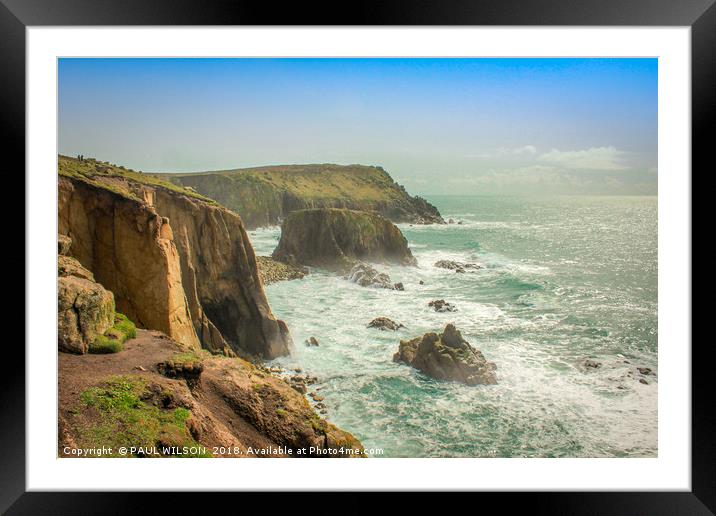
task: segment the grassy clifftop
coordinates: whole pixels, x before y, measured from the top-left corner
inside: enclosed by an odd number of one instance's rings
[[[138,200],[136,194],[127,186],[127,182],[162,188],[184,195],[202,200],[211,204],[217,204],[213,200],[189,189],[152,175],[120,166],[104,161],[100,161],[93,158],[86,158],[81,161],[79,159],[62,155],[58,155],[58,172],[60,176],[81,180],[96,186],[113,192],[128,198]]]
[[[396,222],[436,223],[443,222],[437,209],[422,198],[410,196],[401,185],[397,184],[385,170],[380,167],[357,165],[312,164],[273,166],[207,172],[176,174],[162,174],[157,176],[184,187],[190,187],[200,194],[205,195],[240,214],[247,226],[254,227],[279,223],[288,213],[301,209],[334,207],[378,212]]]

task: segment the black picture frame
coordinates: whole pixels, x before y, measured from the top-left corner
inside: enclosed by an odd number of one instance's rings
[[[15,176],[2,181],[16,180],[18,190],[27,194],[24,184],[25,142],[25,30],[31,26],[134,25],[418,25],[687,26],[691,28],[692,58],[692,170],[698,167],[705,169],[712,144],[709,137],[716,118],[716,0],[576,0],[572,1],[544,0],[397,0],[346,4],[321,2],[276,4],[241,1],[167,0],[0,0],[0,55],[3,146]],[[713,514],[716,509],[715,403],[711,382],[710,339],[692,345],[692,492],[667,492],[479,494],[481,508],[488,501],[498,501],[503,512],[528,503],[530,513],[583,514]],[[157,494],[25,492],[25,350],[6,341],[4,359],[13,366],[3,368],[0,398],[2,449],[0,456],[0,509],[8,514],[66,513],[71,514],[124,514],[147,507],[145,499]],[[206,501],[190,493],[158,494],[189,511],[195,506],[206,509]],[[227,494],[212,493],[212,506],[234,503],[228,497],[240,497],[247,504],[247,493]],[[341,512],[359,512],[364,496],[353,493],[354,502],[341,501]],[[400,499],[403,511],[423,503],[423,496],[417,493]],[[256,502],[280,507],[284,500],[272,494],[268,502],[264,493]],[[330,511],[325,499],[308,503],[312,513],[316,513],[315,502]],[[285,500],[297,501],[295,493]],[[686,347],[692,343],[670,343]]]

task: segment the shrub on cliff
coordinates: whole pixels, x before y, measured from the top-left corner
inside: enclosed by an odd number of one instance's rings
[[[124,315],[116,311],[113,326],[102,335],[98,335],[94,341],[88,348],[88,353],[99,354],[116,353],[123,350],[124,343],[128,340],[136,337],[136,325]]]

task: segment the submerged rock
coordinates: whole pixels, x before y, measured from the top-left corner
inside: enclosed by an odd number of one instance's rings
[[[449,270],[453,270],[457,273],[463,273],[467,270],[478,270],[483,268],[482,266],[474,263],[466,263],[449,260],[440,260],[435,262],[434,266],[439,268],[443,268]]]
[[[372,328],[376,328],[383,331],[388,331],[386,330],[395,331],[405,326],[392,320],[386,317],[377,317],[370,322],[367,327]]]
[[[447,324],[441,335],[431,332],[410,340],[400,342],[399,349],[394,355],[393,361],[405,363],[431,377],[440,380],[457,381],[468,385],[489,384],[497,384],[495,364],[486,360],[480,351],[475,349],[465,340],[453,324]]]
[[[602,363],[591,359],[586,359],[583,363],[583,367],[588,368],[595,369],[601,367]]]
[[[342,272],[350,270],[357,261],[365,260],[414,266],[418,264],[407,245],[407,240],[393,223],[378,214],[344,209],[309,209],[293,212],[283,221],[280,241],[272,256],[276,260],[288,263],[297,263]]]
[[[319,346],[319,343],[317,339],[313,336],[312,336],[305,341],[306,346],[315,347]]]
[[[442,299],[438,300],[435,300],[428,303],[428,306],[433,308],[437,312],[456,312],[458,308]]]

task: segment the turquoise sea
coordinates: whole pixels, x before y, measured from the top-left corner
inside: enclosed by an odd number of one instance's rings
[[[570,197],[426,196],[445,216],[463,224],[422,226],[400,225],[420,267],[375,266],[406,286],[404,292],[359,287],[337,276],[314,270],[307,278],[269,285],[265,289],[275,315],[287,322],[295,343],[294,355],[275,362],[317,376],[330,421],[358,437],[378,457],[652,457],[657,455],[658,330],[657,325],[657,197]],[[441,329],[453,321],[466,339],[497,365],[498,385],[473,387],[433,380],[406,366],[391,362],[399,341]],[[270,255],[281,233],[278,227],[249,232],[257,254]],[[485,269],[461,274],[432,266],[439,258],[478,263]],[[405,325],[399,332],[385,332],[365,327],[376,316],[387,316]],[[436,313],[426,306],[433,299],[444,299],[458,306],[456,313]],[[320,347],[305,347],[303,341],[313,335],[320,341]],[[582,366],[586,358],[602,363],[597,369]],[[635,368],[648,366],[653,372],[643,377]]]

